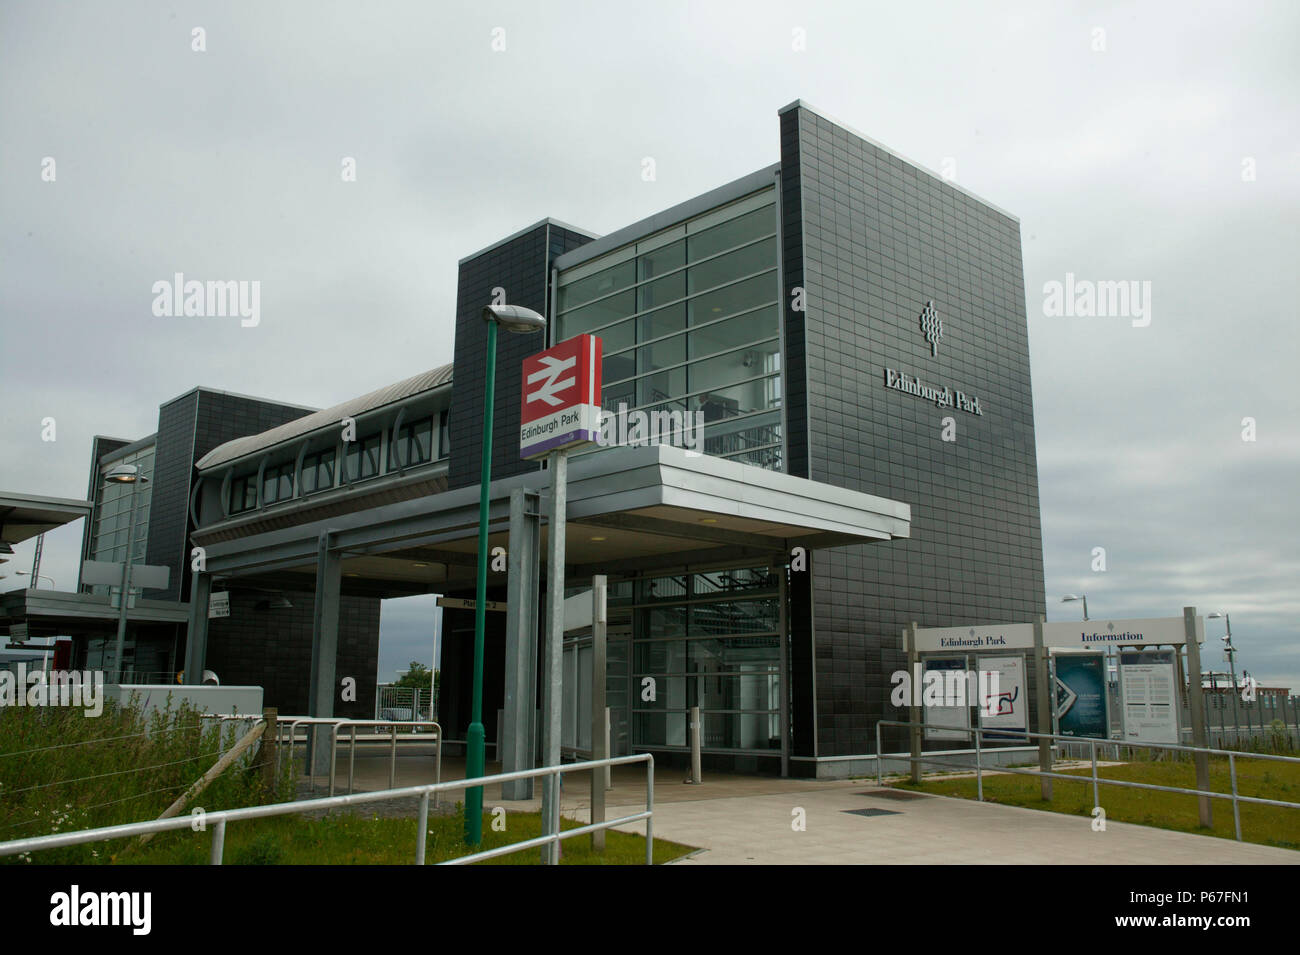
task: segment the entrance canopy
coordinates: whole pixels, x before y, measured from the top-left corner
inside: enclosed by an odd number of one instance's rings
[[[793,547],[812,549],[909,537],[911,508],[905,503],[661,445],[615,448],[570,459],[568,483],[567,572],[575,577],[742,560],[787,560]],[[220,577],[250,577],[267,586],[310,588],[324,535],[328,551],[341,556],[344,592],[389,596],[445,591],[470,583],[475,573],[479,492],[478,485],[259,532],[237,534],[232,521],[213,523],[194,532],[194,543],[205,548],[208,573]],[[490,547],[508,546],[509,494],[519,487],[539,497],[548,491],[550,477],[542,471],[493,481],[490,496]]]
[[[0,544],[13,545],[89,515],[92,506],[90,501],[8,493],[0,491]]]
[[[25,589],[0,594],[0,633],[10,634],[14,626],[25,627],[26,637],[72,635],[109,635],[116,632],[120,610],[111,606],[109,595],[64,592],[41,589]],[[139,599],[129,609],[129,619],[133,629],[143,624],[185,624],[189,618],[186,604],[174,601]]]

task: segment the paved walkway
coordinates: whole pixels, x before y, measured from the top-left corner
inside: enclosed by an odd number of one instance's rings
[[[860,783],[816,791],[657,804],[654,819],[655,836],[706,849],[678,863],[691,865],[738,864],[1300,864],[1300,852],[1110,821],[1105,832],[1093,832],[1089,818],[954,798],[880,789]],[[803,809],[806,831],[793,831],[794,810]]]
[[[654,836],[702,849],[677,864],[1207,864],[1300,864],[1300,852],[1111,821],[1104,832],[1092,832],[1091,818],[876,787],[873,781],[801,780],[756,776],[707,774],[703,785],[682,784],[683,771],[660,766],[655,775]],[[645,809],[644,766],[614,768],[614,789],[607,792],[607,818]],[[587,821],[590,802],[589,776],[578,772],[566,774],[562,810],[567,817]],[[357,757],[357,790],[374,790],[388,787],[387,755]],[[432,782],[432,759],[411,754],[397,759],[398,786]],[[485,807],[505,806],[508,811],[536,811],[540,806],[540,784],[534,800],[501,801],[499,785],[485,787]],[[443,779],[463,778],[463,760],[448,758],[443,762]],[[803,809],[804,831],[793,830],[794,809]],[[339,792],[346,791],[346,759],[340,767]],[[463,790],[443,795],[444,803],[463,799]],[[488,763],[487,773],[499,772],[498,764]],[[643,822],[628,831],[644,832]]]

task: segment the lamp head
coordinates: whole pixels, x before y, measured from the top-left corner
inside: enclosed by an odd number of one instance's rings
[[[147,479],[140,475],[137,466],[128,464],[120,464],[115,466],[105,475],[104,480],[109,483],[122,484],[147,483]]]
[[[1062,597],[1062,602],[1068,602],[1080,600],[1083,598],[1079,595],[1069,594]]]
[[[544,331],[547,323],[545,317],[530,309],[515,305],[489,305],[483,308],[481,315],[484,321],[496,322],[508,331],[521,334],[526,334]]]

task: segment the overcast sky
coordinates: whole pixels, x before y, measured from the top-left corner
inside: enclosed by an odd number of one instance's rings
[[[93,434],[138,438],[156,430],[159,403],[201,385],[321,408],[451,360],[457,260],[548,215],[602,234],[779,160],[777,109],[797,97],[1021,217],[1038,444],[1049,620],[1080,616],[1060,595],[1085,591],[1092,618],[1180,615],[1183,605],[1230,611],[1239,664],[1264,680],[1300,687],[1300,386],[1297,382],[1298,12],[1295,4],[839,3],[62,3],[6,0],[0,21],[0,490],[83,498]],[[260,320],[154,317],[152,284],[173,276],[261,281]],[[1046,316],[1044,283],[1076,279],[1151,282],[1150,325],[1136,328],[1129,317]],[[379,673],[430,655],[429,598],[385,603]],[[75,584],[81,524],[49,535],[43,569],[65,590]],[[0,589],[11,589],[31,562],[31,543],[19,546]],[[1214,619],[1207,664],[1222,667]],[[356,159],[356,182],[341,181],[343,158]],[[44,418],[57,420],[56,441],[42,441]],[[1106,571],[1093,571],[1093,548],[1105,547]],[[642,180],[643,158],[655,159],[656,181]],[[1256,441],[1241,438],[1246,417],[1255,419]]]

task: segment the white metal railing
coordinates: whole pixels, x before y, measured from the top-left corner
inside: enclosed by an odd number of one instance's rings
[[[1100,784],[1232,800],[1236,840],[1242,841],[1240,802],[1300,809],[1300,803],[1241,795],[1237,790],[1236,757],[1300,764],[1300,757],[1296,757],[1187,746],[1174,744],[1089,738],[1018,730],[985,730],[996,734],[1001,742],[1040,740],[1059,741],[1076,745],[1091,744],[1091,778],[1095,808],[1100,807],[1099,788]],[[1107,746],[1124,745],[1137,748],[1145,748],[1228,757],[1231,793],[1227,793],[1106,778],[1098,776],[1097,745]],[[881,720],[876,725],[876,755],[877,785],[883,785],[882,761],[886,757],[914,762],[942,765],[949,769],[965,767],[951,759],[956,754],[948,753],[944,760],[914,756],[910,753],[883,754],[880,728],[885,725],[914,728],[919,727],[963,731],[973,735],[978,800],[983,802],[983,778],[981,730],[968,727],[950,726],[924,722]],[[995,772],[1027,775],[1079,782],[1089,778],[1082,776],[1045,770],[997,766]]]
[[[356,746],[357,739],[356,732],[357,727],[390,727],[389,789],[395,788],[397,740],[399,727],[431,727],[436,737],[435,760],[435,782],[441,782],[442,748],[441,726],[435,721],[404,721],[362,720],[358,719],[335,723],[330,729],[331,737],[329,795],[334,796],[338,742],[338,732],[342,727],[351,730],[348,775],[348,793],[353,793]],[[408,734],[404,737],[407,741],[424,739],[424,735],[414,736]]]
[[[443,736],[440,724],[435,721],[379,720],[356,719],[337,717],[313,717],[289,715],[277,718],[277,744],[288,743],[288,762],[292,764],[296,748],[298,727],[328,727],[330,744],[329,794],[334,795],[338,737],[339,728],[351,728],[351,739],[348,782],[348,792],[353,792],[356,745],[356,728],[389,728],[390,756],[389,789],[395,788],[396,750],[398,741],[427,741],[431,734],[411,734],[399,735],[398,728],[430,727],[435,744],[435,782],[441,782],[442,750]],[[315,733],[304,741],[307,748],[307,764],[309,784],[314,789],[316,775],[315,758],[318,738]],[[280,775],[280,755],[281,745],[277,745],[276,760],[276,776]]]
[[[228,823],[303,813],[420,796],[415,861],[417,865],[425,864],[430,796],[445,792],[524,779],[554,776],[558,783],[563,774],[642,762],[647,766],[646,810],[561,831],[559,800],[555,799],[552,819],[543,819],[543,835],[492,849],[441,862],[458,866],[546,845],[558,846],[561,840],[645,820],[646,865],[653,865],[654,757],[648,753],[575,763],[432,784],[302,801],[206,812],[203,820],[212,828],[209,862],[215,866],[223,863],[226,827]],[[193,821],[188,815],[36,837],[0,843],[0,857],[155,833],[192,829]],[[551,864],[558,864],[559,851],[550,853]]]

